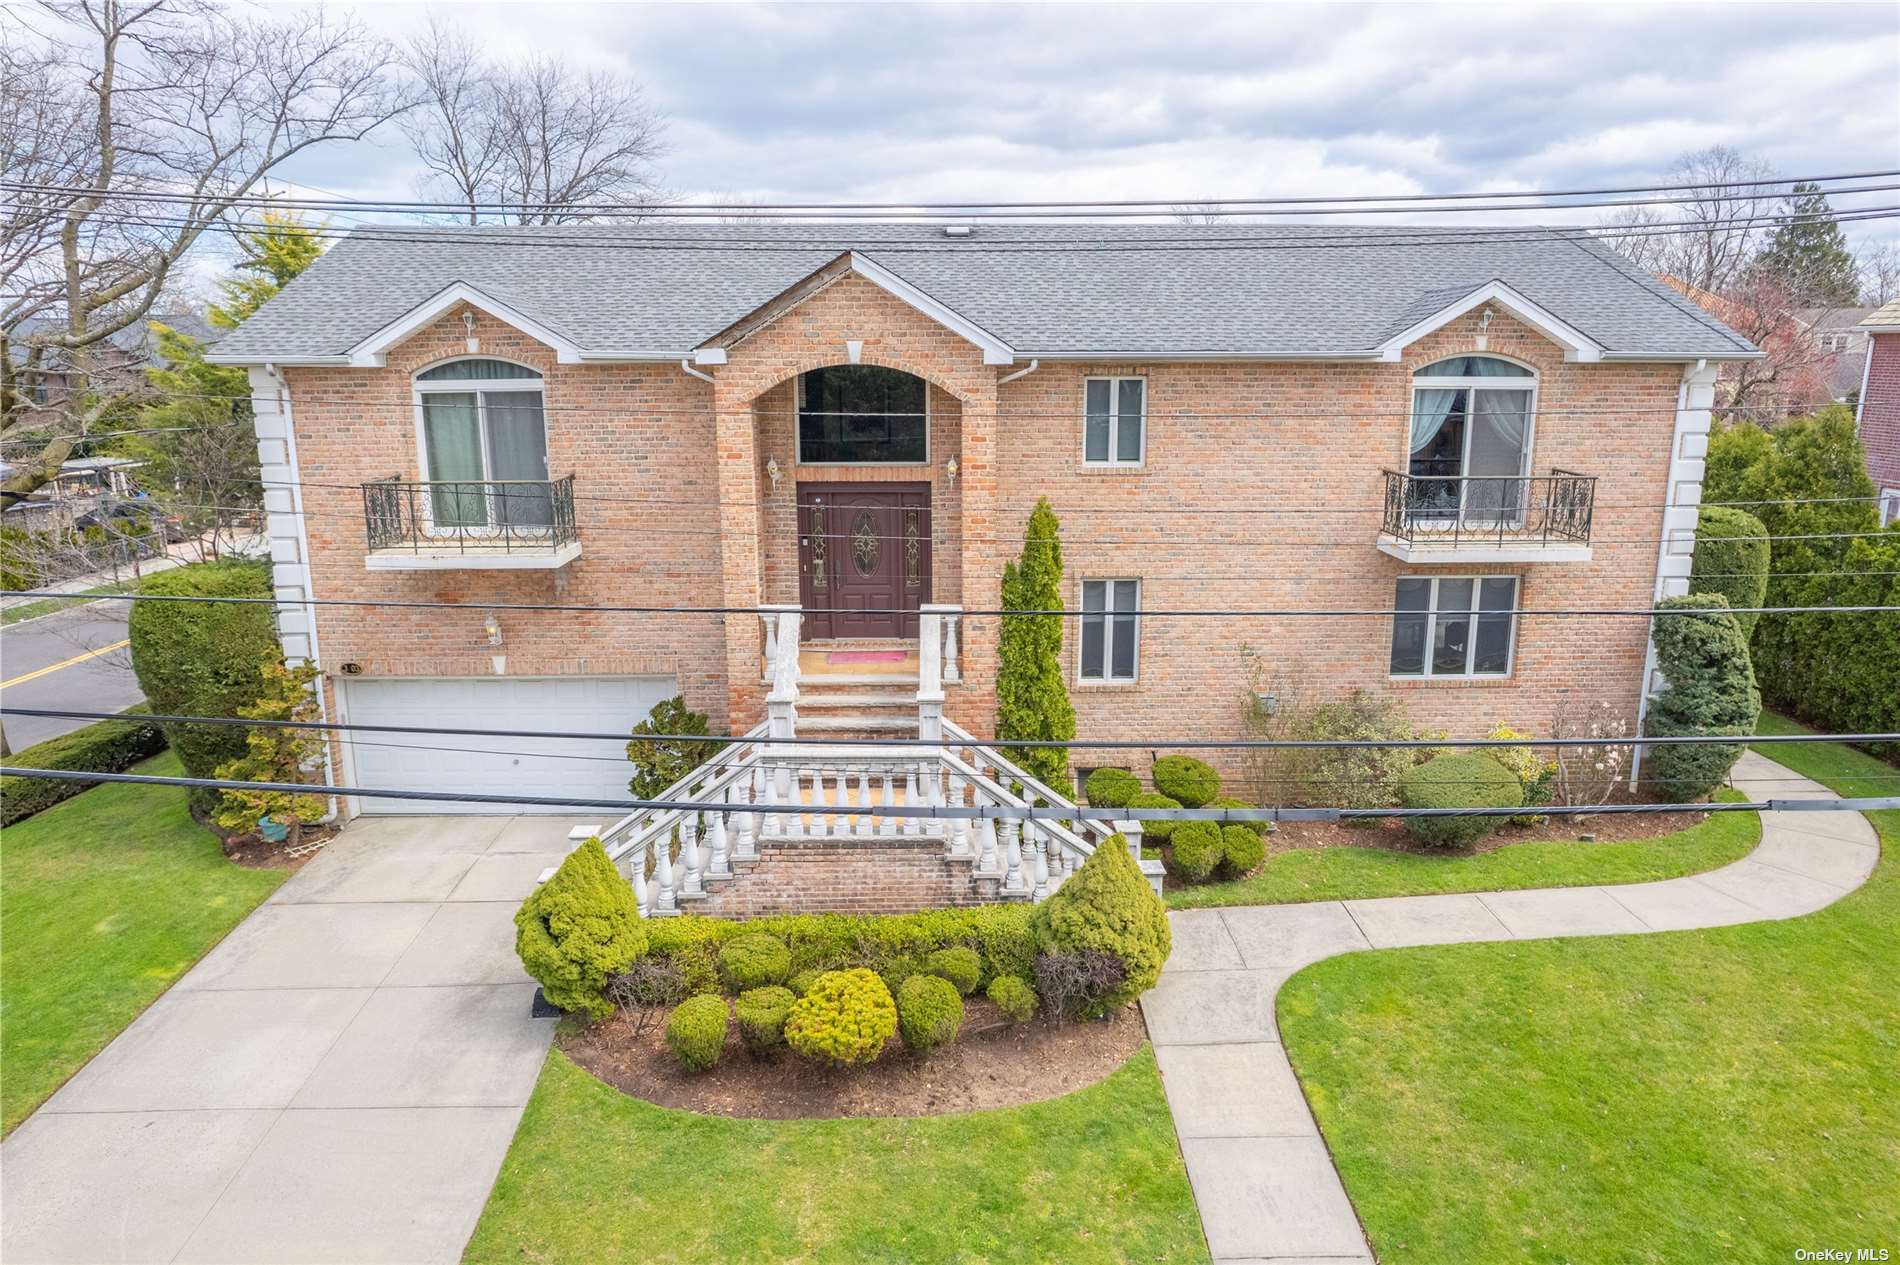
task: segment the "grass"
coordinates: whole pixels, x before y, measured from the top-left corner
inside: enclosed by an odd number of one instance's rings
[[[87,603],[99,597],[128,591],[137,585],[138,580],[128,579],[80,591],[69,595],[26,602],[0,609],[0,626],[6,626]]]
[[[1178,889],[1168,893],[1169,907],[1177,909],[1568,886],[1642,882],[1707,871],[1739,858],[1754,848],[1759,838],[1759,819],[1753,812],[1717,814],[1682,831],[1649,839],[1610,842],[1544,841],[1513,843],[1476,855],[1438,855],[1345,847],[1297,849],[1271,855],[1257,872],[1244,879]],[[1724,791],[1720,797],[1740,801],[1741,795]]]
[[[1151,1051],[1145,1048],[1103,1082],[1060,1098],[1016,1108],[922,1118],[784,1121],[736,1120],[662,1108],[627,1097],[577,1067],[558,1051],[551,1053],[464,1260],[470,1262],[775,1262],[1206,1262],[1208,1256]]]
[[[282,872],[240,868],[226,860],[215,837],[190,817],[181,788],[108,784],[92,789],[0,832],[0,1089],[0,1131],[10,1131],[277,887]],[[174,754],[167,752],[139,766],[139,771],[168,775],[181,772]]]
[[[1388,1265],[1481,1261],[1578,1262],[1789,1261],[1799,1248],[1900,1248],[1900,918],[1900,812],[1873,813],[1884,856],[1871,881],[1826,910],[1804,918],[1677,934],[1445,947],[1349,955],[1308,968],[1279,995],[1280,1031],[1379,1258]],[[1767,747],[1771,756],[1847,795],[1885,793],[1895,769],[1841,744]],[[1764,718],[1763,732],[1782,732],[1780,718]]]

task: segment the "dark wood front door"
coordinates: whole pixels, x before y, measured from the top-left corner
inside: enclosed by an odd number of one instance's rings
[[[917,637],[919,605],[931,600],[930,489],[928,483],[800,483],[797,496],[801,602],[806,612],[803,624],[805,638]]]

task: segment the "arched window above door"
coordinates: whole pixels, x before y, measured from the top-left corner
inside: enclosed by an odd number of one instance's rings
[[[492,358],[464,358],[437,365],[416,374],[414,388],[420,428],[421,462],[424,480],[431,485],[432,520],[440,527],[542,527],[551,522],[547,441],[541,374],[531,368]]]
[[[1412,492],[1413,509],[1515,514],[1523,503],[1522,479],[1530,470],[1537,377],[1532,369],[1498,357],[1469,355],[1439,360],[1418,370],[1414,376],[1413,410],[1410,423],[1408,472],[1417,480]]]
[[[928,387],[922,377],[887,367],[861,364],[829,366],[808,371],[798,378],[798,461],[802,464],[920,464],[928,460]]]

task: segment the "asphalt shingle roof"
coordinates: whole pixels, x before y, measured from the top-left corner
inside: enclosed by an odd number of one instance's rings
[[[1367,351],[1428,313],[1494,279],[1503,282],[1619,354],[1663,357],[1732,356],[1752,346],[1669,288],[1574,229],[1500,239],[1484,228],[1427,229],[1316,225],[1023,225],[985,222],[966,238],[947,238],[936,225],[589,225],[463,228],[387,227],[352,233],[221,343],[219,358],[285,359],[338,355],[455,282],[463,282],[570,337],[588,352],[683,354],[845,252],[858,251],[1024,354],[1335,354]]]

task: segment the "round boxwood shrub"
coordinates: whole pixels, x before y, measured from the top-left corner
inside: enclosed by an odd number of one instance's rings
[[[771,985],[745,991],[737,999],[734,1009],[741,1039],[748,1050],[756,1054],[764,1053],[784,1044],[783,1029],[788,1014],[796,999],[790,989],[781,986]]]
[[[571,852],[552,876],[533,891],[516,912],[517,952],[527,973],[538,981],[547,1000],[564,1010],[582,1013],[597,1019],[612,1014],[613,1005],[602,994],[608,978],[627,970],[647,949],[648,940],[630,884],[616,870],[596,837]]]
[[[811,968],[794,973],[786,983],[786,987],[796,996],[801,997],[808,993],[815,982],[825,972],[816,968]]]
[[[976,991],[982,975],[982,962],[979,954],[973,949],[963,946],[952,946],[932,952],[926,957],[924,969],[929,975],[942,978],[954,985],[959,995],[966,996]]]
[[[954,1041],[964,1020],[964,1004],[956,986],[946,979],[933,975],[920,974],[909,977],[900,988],[897,999],[899,1035],[907,1048],[918,1053],[927,1053]]]
[[[1180,822],[1173,820],[1155,819],[1141,822],[1144,841],[1166,843]],[[1183,807],[1179,801],[1157,792],[1144,792],[1130,800],[1126,807],[1133,809],[1151,808],[1176,809]]]
[[[1265,856],[1265,842],[1263,836],[1241,824],[1230,824],[1223,827],[1221,834],[1223,853],[1218,869],[1223,878],[1239,878],[1252,872],[1262,864]]]
[[[1209,801],[1205,806],[1209,808],[1242,809],[1250,809],[1257,806],[1246,801],[1228,797],[1220,797]],[[1249,820],[1230,824],[1241,826],[1263,836],[1272,832],[1272,822],[1264,820]]]
[[[1212,821],[1191,820],[1178,823],[1171,841],[1172,845],[1165,859],[1168,872],[1181,881],[1195,883],[1207,880],[1226,854],[1220,824]]]
[[[1401,801],[1406,808],[1514,808],[1523,806],[1522,787],[1516,776],[1495,760],[1481,753],[1439,755],[1413,768],[1399,782]],[[1418,840],[1438,846],[1465,846],[1487,836],[1503,823],[1503,816],[1405,817],[1405,826]]]
[[[1090,1003],[1087,1010],[1099,1017],[1126,1004],[1154,985],[1172,947],[1166,909],[1129,853],[1124,837],[1117,835],[1098,845],[1079,869],[1031,912],[1030,929],[1038,954],[1107,953],[1120,960],[1125,972],[1121,982]]]
[[[786,1042],[799,1055],[843,1066],[866,1064],[875,1061],[897,1029],[898,1011],[889,989],[876,973],[864,967],[823,973],[813,984],[809,992],[792,1005],[783,1029]]]
[[[1019,1024],[1027,1022],[1034,1018],[1038,1005],[1036,994],[1031,986],[1016,976],[1000,975],[992,980],[986,991],[986,995],[1010,1023]]]
[[[725,998],[714,995],[702,994],[688,999],[673,1010],[667,1021],[664,1036],[669,1049],[688,1071],[707,1071],[716,1065],[722,1052],[727,1030],[728,1014]]]
[[[787,945],[775,936],[763,933],[746,933],[728,940],[718,951],[719,973],[727,988],[736,993],[765,986],[783,983],[790,972],[791,958]]]
[[[1218,773],[1208,764],[1192,757],[1177,754],[1162,757],[1153,763],[1151,778],[1157,791],[1178,801],[1183,806],[1190,808],[1202,807],[1219,795],[1221,782]]]
[[[1142,790],[1139,779],[1125,769],[1105,767],[1092,771],[1084,783],[1084,794],[1089,806],[1100,808],[1125,808]]]

